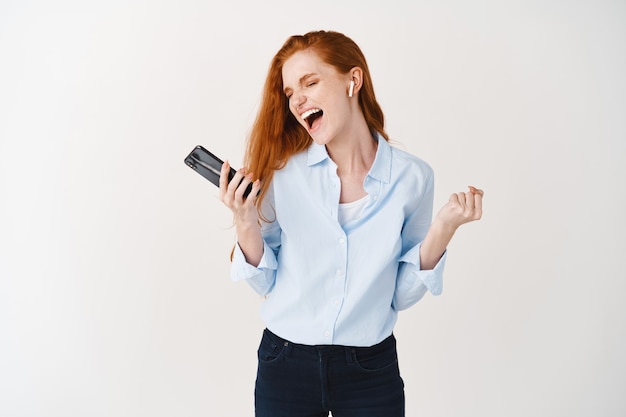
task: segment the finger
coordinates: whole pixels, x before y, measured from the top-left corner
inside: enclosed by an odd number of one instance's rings
[[[464,208],[466,207],[466,198],[465,194],[466,193],[460,192],[458,193],[457,194],[457,198],[460,206]]]
[[[222,165],[220,173],[219,183],[220,193],[222,196],[226,193],[227,189],[227,185],[228,173],[230,169],[229,161],[225,161]]]
[[[243,199],[243,193],[244,195],[246,189],[251,182],[252,184],[253,175],[255,174],[251,173],[248,173],[250,174],[245,175],[239,184],[235,192],[235,195],[237,199]]]
[[[467,187],[469,188],[471,193],[475,195],[478,194],[481,196],[485,195],[484,194],[483,190],[479,189],[478,189],[475,187],[470,185],[470,186]]]
[[[475,209],[477,212],[478,218],[480,218],[482,214],[482,201],[484,193],[482,191],[479,193],[474,194],[474,205]]]
[[[244,177],[246,173],[246,172],[245,168],[242,168],[238,170],[228,184],[228,192],[233,194],[237,191],[238,186]]]
[[[473,210],[475,206],[474,201],[474,194],[473,194],[470,192],[465,192],[464,195],[465,207],[471,210]]]
[[[449,203],[453,204],[454,205],[458,205],[460,204],[458,199],[458,195],[455,193],[453,193],[449,198]]]
[[[259,178],[252,183],[252,187],[250,192],[247,198],[246,199],[246,203],[254,205],[257,198],[260,190],[261,188],[261,182]]]

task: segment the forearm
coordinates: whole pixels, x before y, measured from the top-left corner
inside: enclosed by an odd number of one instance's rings
[[[239,246],[245,257],[246,261],[251,265],[258,266],[263,255],[264,248],[264,244],[260,228],[257,224],[249,225],[237,224],[236,228],[237,234],[237,239]]]
[[[441,258],[452,238],[457,228],[436,219],[433,223],[432,223],[420,248],[420,270],[429,270],[434,268]]]
[[[451,195],[447,204],[440,210],[430,228],[424,240],[420,249],[420,269],[424,270],[433,269],[441,257],[459,226],[468,222],[480,219],[482,215],[482,203],[483,191],[472,186],[469,186],[469,191],[464,193],[459,193]]]

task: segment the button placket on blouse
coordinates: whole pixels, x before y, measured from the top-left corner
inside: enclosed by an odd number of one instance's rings
[[[338,214],[338,206],[340,198],[341,187],[341,183],[336,171],[337,171],[337,166],[331,161],[329,161],[327,173],[330,186],[329,188],[330,192],[327,193],[328,197],[327,204],[328,202],[329,211],[331,216],[336,219]]]
[[[327,329],[333,328],[339,316],[344,299],[345,283],[347,263],[347,237],[344,233],[337,238],[337,252],[338,256],[337,261],[338,262],[335,277],[331,285],[332,289],[330,295],[328,308],[331,313],[330,318],[333,321],[327,325]],[[334,332],[327,330],[323,333],[325,337],[330,337]],[[332,338],[328,341],[332,343]]]

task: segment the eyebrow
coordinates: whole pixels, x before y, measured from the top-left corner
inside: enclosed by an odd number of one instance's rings
[[[301,77],[300,78],[298,82],[299,82],[299,85],[302,85],[305,81],[306,79],[319,75],[316,73],[309,73],[305,74]],[[283,90],[284,93],[292,89],[288,87],[285,87]]]

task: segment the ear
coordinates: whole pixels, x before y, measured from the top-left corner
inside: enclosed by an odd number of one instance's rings
[[[355,94],[359,92],[363,84],[363,72],[361,68],[359,67],[355,67],[350,70],[348,74],[349,76],[349,80],[348,82],[352,81],[354,82],[353,93]]]

